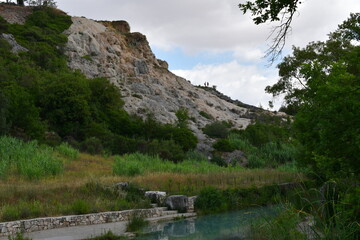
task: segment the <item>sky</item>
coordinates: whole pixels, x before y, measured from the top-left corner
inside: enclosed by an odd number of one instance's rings
[[[233,98],[252,105],[268,108],[268,101],[273,100],[271,95],[264,93],[265,86],[275,84],[278,79],[276,63],[269,66],[268,60],[263,58],[265,52],[271,42],[268,38],[270,31],[277,24],[254,25],[249,14],[243,15],[237,5],[245,0],[101,0],[56,0],[58,8],[73,16],[82,16],[96,20],[125,20],[129,22],[132,32],[140,32],[146,35],[151,47],[157,58],[165,60],[169,63],[169,70],[176,74],[189,80],[195,85],[203,85],[207,82],[212,86],[216,86],[219,91]],[[336,30],[338,25],[349,17],[351,12],[360,12],[360,0],[303,0],[293,20],[291,33],[288,37],[283,53],[283,57],[291,53],[292,46],[303,47],[312,41],[323,41],[327,39],[327,34]],[[282,99],[278,97],[275,101],[275,109],[282,105]]]

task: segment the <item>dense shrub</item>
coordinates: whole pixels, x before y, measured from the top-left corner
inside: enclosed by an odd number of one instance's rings
[[[271,124],[255,123],[257,124],[250,125],[244,130],[240,132],[242,136],[246,139],[253,145],[258,147],[270,142],[287,142],[290,136],[289,131],[290,130],[286,128],[281,126]]]
[[[273,141],[267,142],[268,140],[264,141],[262,145],[253,145],[250,141],[247,136],[248,133],[244,134],[242,131],[240,134],[235,134],[233,133],[229,135],[228,140],[233,147],[245,153],[248,160],[248,167],[253,168],[265,168],[263,167],[275,168],[282,165],[291,164],[294,166],[295,159],[299,152],[298,147],[295,142],[292,142],[286,138],[286,142],[282,137],[278,138],[274,138]],[[267,139],[266,137],[263,139]]]
[[[190,150],[195,149],[196,146],[198,142],[197,138],[193,133],[192,131],[186,128],[172,128],[168,133],[168,135],[165,139],[172,140],[182,148],[185,152]]]
[[[221,190],[211,187],[207,187],[202,190],[198,196],[195,203],[195,207],[199,212],[204,213],[210,213],[219,211],[239,209],[247,208],[253,206],[266,205],[270,203],[274,203],[276,200],[276,196],[280,195],[279,188],[276,184],[272,186],[267,186],[256,188],[257,187],[249,188],[242,188]]]
[[[151,155],[158,155],[163,159],[169,160],[174,162],[176,163],[181,161],[184,160],[185,156],[184,152],[180,146],[173,141],[169,140],[162,141],[154,140],[148,144],[147,149],[145,152]]]
[[[80,147],[81,151],[86,152],[92,154],[101,154],[103,151],[103,147],[102,143],[98,138],[94,137],[89,137],[91,138],[88,138],[80,144]]]
[[[203,132],[210,137],[215,138],[224,138],[228,136],[229,130],[227,124],[223,122],[216,121],[216,122],[209,124],[204,127]]]
[[[228,139],[220,139],[216,141],[213,145],[214,149],[218,150],[216,151],[225,152],[231,152],[235,150],[236,148],[232,145]]]
[[[227,167],[227,163],[226,162],[221,156],[215,155],[210,159],[210,162],[215,164],[221,167]]]
[[[195,206],[196,210],[201,212],[204,213],[208,213],[217,212],[225,210],[226,206],[224,200],[222,192],[212,187],[208,187],[201,190],[201,191],[197,198],[195,202]]]
[[[187,128],[188,120],[189,120],[189,116],[188,109],[184,108],[180,108],[175,114],[177,118],[177,126],[180,128]]]

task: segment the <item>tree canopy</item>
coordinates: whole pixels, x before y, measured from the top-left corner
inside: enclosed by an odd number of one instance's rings
[[[359,174],[360,168],[360,62],[360,13],[352,14],[349,19],[343,22],[335,32],[329,34],[329,39],[324,42],[312,42],[304,48],[298,48],[294,47],[292,55],[285,57],[278,66],[280,78],[277,83],[266,88],[267,92],[275,96],[285,94],[286,108],[296,112],[294,126],[297,138],[303,146],[303,155],[300,162],[311,167],[326,178]]]

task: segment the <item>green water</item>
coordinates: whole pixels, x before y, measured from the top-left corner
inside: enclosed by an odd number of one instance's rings
[[[203,216],[198,217],[194,219],[188,219],[172,222],[154,224],[144,229],[144,235],[136,238],[138,240],[163,240],[178,239],[176,240],[185,239],[208,240],[224,240],[247,239],[251,239],[251,234],[250,227],[251,223],[272,217],[279,211],[279,207],[273,207],[260,207],[237,211],[235,211],[218,214]]]

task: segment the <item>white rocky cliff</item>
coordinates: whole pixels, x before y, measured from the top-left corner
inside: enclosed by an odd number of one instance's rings
[[[128,23],[124,21],[100,22],[78,17],[73,17],[71,27],[65,32],[68,36],[68,43],[66,49],[66,53],[69,57],[68,65],[74,69],[78,69],[90,78],[99,77],[106,77],[119,88],[125,102],[125,109],[130,113],[145,117],[149,113],[153,113],[156,119],[163,123],[176,123],[175,112],[182,107],[188,109],[191,120],[188,124],[200,139],[204,138],[200,129],[212,121],[231,121],[236,128],[244,128],[252,121],[248,118],[244,117],[249,110],[224,100],[209,92],[194,86],[188,81],[171,73],[166,62],[156,58],[152,52],[145,36],[140,33],[131,33]],[[207,113],[212,119],[204,118]]]

